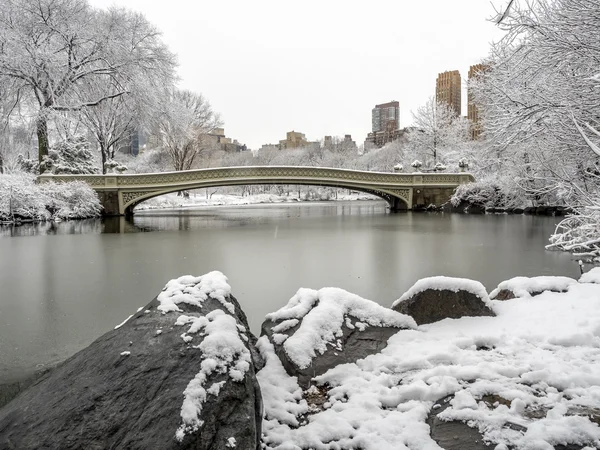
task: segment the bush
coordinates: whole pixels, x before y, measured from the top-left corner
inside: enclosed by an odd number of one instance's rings
[[[513,207],[521,203],[515,194],[508,192],[497,182],[493,180],[488,180],[484,179],[479,181],[458,186],[451,198],[451,203],[455,208],[462,203],[466,203],[483,208],[490,207]]]
[[[85,183],[80,181],[75,181],[67,183],[57,183],[51,182],[38,185],[35,181],[35,177],[29,174],[15,174],[13,175],[0,175],[0,221],[31,220],[38,221],[60,219],[77,219],[95,217],[100,215],[102,207],[95,191]]]

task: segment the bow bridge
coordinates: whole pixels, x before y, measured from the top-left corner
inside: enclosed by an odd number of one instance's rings
[[[87,183],[97,192],[104,207],[104,214],[109,216],[133,214],[133,208],[138,204],[150,198],[173,192],[201,188],[241,185],[263,185],[268,184],[291,185],[308,185],[350,189],[369,193],[385,199],[393,210],[409,210],[417,206],[440,205],[448,201],[457,185],[474,181],[474,177],[467,173],[423,173],[401,174],[315,167],[267,166],[247,166],[245,167],[229,167],[145,174],[67,175],[58,175],[44,174],[37,177],[39,182],[57,181],[56,182],[79,180]]]

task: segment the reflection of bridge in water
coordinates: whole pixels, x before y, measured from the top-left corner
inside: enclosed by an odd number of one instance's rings
[[[269,166],[249,166],[247,167],[229,167],[146,174],[66,175],[50,175],[44,174],[38,177],[39,182],[80,180],[86,182],[97,192],[104,207],[104,214],[110,216],[132,214],[135,206],[147,199],[173,192],[201,188],[243,185],[307,185],[349,189],[369,193],[385,199],[389,204],[391,210],[409,210],[417,206],[440,205],[448,201],[457,185],[474,181],[473,175],[465,173],[422,173],[402,174],[315,167]]]

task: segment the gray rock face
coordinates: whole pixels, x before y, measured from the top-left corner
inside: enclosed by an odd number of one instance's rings
[[[396,311],[413,317],[418,325],[433,323],[448,318],[460,318],[466,316],[495,316],[494,312],[484,303],[480,297],[468,291],[460,290],[456,292],[448,290],[427,289],[416,294],[411,297],[396,304],[393,308]]]
[[[239,449],[260,449],[262,401],[255,373],[262,365],[259,354],[254,348],[255,338],[249,331],[246,319],[234,297],[226,297],[235,307],[236,314],[232,314],[217,300],[208,297],[200,307],[182,303],[178,305],[182,312],[168,312],[164,314],[157,310],[159,302],[155,299],[119,328],[107,333],[44,376],[0,410],[0,449],[59,449],[63,450],[138,449],[194,449],[211,450],[231,448],[232,438]],[[209,332],[194,334],[187,343],[181,333],[189,333],[190,322],[180,326],[174,323],[181,314],[193,317],[205,316],[219,309],[233,318],[238,325],[245,327],[245,332],[239,331],[240,341],[245,342],[247,351],[242,352],[250,361],[243,378],[237,381],[226,371],[212,371],[199,386],[207,389],[222,381],[219,389],[210,390],[202,404],[197,428],[189,427],[179,440],[174,436],[182,424],[182,406],[184,402],[184,391],[194,393],[192,380],[199,374],[205,356],[198,346],[211,336]]]
[[[437,402],[432,409],[427,419],[427,423],[430,428],[430,434],[433,440],[442,448],[446,450],[481,450],[491,449],[496,446],[484,442],[482,436],[477,429],[469,427],[466,423],[459,421],[444,421],[438,418],[438,415],[449,407],[449,402],[453,396],[449,396]]]
[[[343,324],[341,334],[338,338],[340,346],[328,346],[327,350],[322,354],[317,353],[307,368],[300,368],[287,354],[282,343],[274,342],[272,328],[276,326],[281,322],[267,320],[262,324],[261,335],[267,335],[274,346],[275,351],[287,373],[298,378],[299,387],[307,388],[310,384],[311,379],[340,364],[351,363],[368,356],[379,352],[387,346],[387,340],[401,329],[394,327],[367,327],[362,331],[355,327],[352,329]],[[301,321],[296,326],[285,331],[286,335],[291,336],[301,327]],[[355,317],[347,316],[351,323],[360,322]]]

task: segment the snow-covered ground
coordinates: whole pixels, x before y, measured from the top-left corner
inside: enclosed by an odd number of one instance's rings
[[[503,301],[488,301],[498,316],[451,319],[400,331],[389,339],[387,349],[352,364],[340,365],[315,378],[316,386],[302,392],[295,378],[287,374],[267,337],[260,337],[258,345],[267,365],[258,375],[264,401],[263,441],[268,449],[289,450],[295,449],[430,450],[441,448],[432,440],[426,420],[431,410],[439,408],[438,400],[454,394],[449,407],[441,415],[444,419],[465,421],[480,431],[496,450],[511,448],[530,450],[549,450],[560,444],[578,444],[589,449],[600,447],[600,297],[600,267],[583,276],[579,283],[558,280],[567,292],[550,292]],[[538,291],[540,280],[534,280],[535,286],[526,287],[526,279],[519,279],[518,288],[526,293]]]
[[[164,195],[147,200],[136,207],[136,210],[179,208],[209,206],[261,204],[268,203],[279,203],[309,201],[334,200],[381,200],[380,198],[368,194],[360,193],[356,193],[348,194],[346,190],[342,193],[338,193],[337,198],[316,197],[307,199],[303,197],[299,198],[296,192],[290,192],[290,195],[261,194],[245,195],[245,196],[229,194],[215,194],[208,198],[204,195],[191,193],[189,198],[185,198],[174,193]]]

